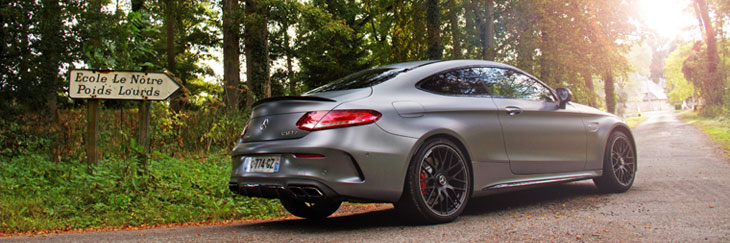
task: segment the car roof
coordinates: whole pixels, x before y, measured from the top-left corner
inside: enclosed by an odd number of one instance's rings
[[[427,77],[440,72],[456,68],[467,67],[476,67],[480,66],[501,68],[515,70],[527,75],[532,78],[539,80],[528,73],[510,65],[491,61],[470,59],[458,59],[454,60],[438,60],[422,61],[402,63],[379,67],[377,68],[386,68],[390,67],[396,69],[405,69],[403,74],[391,80],[373,86],[373,88],[380,87],[387,89],[392,89],[401,90],[414,84]]]
[[[399,63],[391,64],[385,66],[377,67],[380,68],[403,69],[410,69],[426,65],[433,63],[440,62],[440,60],[425,60],[423,61],[416,61]]]
[[[453,64],[458,66],[479,65],[485,65],[489,66],[516,69],[515,67],[502,63],[484,60],[472,59],[455,59],[453,60],[433,60],[415,61],[399,63],[391,64],[383,66],[377,67],[375,68],[398,69],[413,69],[422,67],[437,63],[449,64]]]

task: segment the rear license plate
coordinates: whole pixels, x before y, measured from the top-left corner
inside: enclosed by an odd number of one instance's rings
[[[249,157],[245,156],[247,157],[243,157],[243,172],[255,172],[270,173],[274,173],[279,170],[280,160],[280,156],[265,156]]]

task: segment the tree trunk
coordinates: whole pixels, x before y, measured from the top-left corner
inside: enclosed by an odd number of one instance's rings
[[[232,112],[238,111],[238,105],[240,101],[240,93],[239,89],[240,83],[240,42],[239,27],[240,27],[238,11],[239,5],[238,0],[224,0],[222,9],[223,13],[223,31],[224,77],[224,101],[227,111]]]
[[[494,48],[495,44],[494,37],[494,0],[485,0],[485,13],[480,24],[480,30],[481,52],[481,58],[484,60],[493,60],[495,55],[494,54]]]
[[[703,40],[707,41],[706,37],[707,37],[705,33],[704,24],[702,19],[702,15],[699,8],[698,4],[696,2],[693,4],[692,5],[695,12],[695,16],[696,16]]]
[[[478,16],[474,10],[474,5],[471,0],[464,0],[465,14],[464,13],[465,19],[465,44],[464,48],[466,49],[466,58],[473,58],[472,50],[474,49],[474,45],[471,41],[473,36],[473,32],[475,29],[475,22],[478,22]]]
[[[457,14],[458,8],[455,0],[449,0],[450,14],[450,21],[452,36],[452,43],[453,47],[452,52],[452,59],[462,59],[462,54],[461,43],[462,41],[460,36],[459,19]]]
[[[175,39],[174,30],[174,25],[175,19],[173,6],[174,4],[174,0],[165,0],[165,18],[164,23],[166,30],[166,40],[167,62],[167,66],[168,72],[175,73],[176,68],[174,43]]]
[[[245,0],[245,9],[246,15],[244,39],[247,71],[247,80],[246,82],[250,92],[247,98],[247,106],[251,107],[254,98],[267,98],[271,96],[269,70],[268,48],[267,9],[266,5],[261,5],[260,0]]]
[[[591,72],[582,72],[581,74],[585,84],[588,94],[588,102],[587,100],[588,105],[594,107],[596,106],[595,95],[595,90]]]
[[[288,35],[287,31],[284,31],[284,36],[286,48],[287,76],[287,78],[289,82],[289,95],[294,96],[292,95],[296,95],[296,80],[294,80],[293,75],[292,55],[291,50],[290,42],[290,38]],[[285,30],[289,30],[289,25],[287,22]]]
[[[708,68],[711,73],[717,71],[718,59],[718,55],[717,44],[715,34],[710,17],[708,12],[708,8],[707,4],[705,0],[694,0],[698,5],[704,27],[706,37],[706,41],[708,53]]]
[[[39,23],[38,24],[40,31],[39,49],[41,57],[39,61],[41,81],[45,92],[46,107],[47,117],[54,121],[56,120],[57,106],[57,93],[59,86],[59,68],[61,65],[61,58],[62,42],[61,36],[63,36],[63,22],[61,18],[61,8],[58,0],[43,0]]]
[[[167,70],[169,73],[176,74],[176,69],[175,56],[176,56],[174,44],[175,40],[174,25],[175,21],[174,10],[174,0],[165,0],[165,17],[164,22],[166,34],[166,44]],[[170,107],[173,111],[178,112],[181,110],[181,94],[177,93],[170,99]]]
[[[557,81],[554,82],[551,75],[552,75],[552,62],[548,59],[546,55],[545,55],[538,57],[537,63],[539,63],[539,74],[540,72],[539,78],[544,82],[545,82],[550,85],[553,84],[557,83]]]
[[[426,16],[427,38],[427,46],[428,44],[427,55],[428,59],[437,60],[442,59],[442,47],[440,33],[440,13],[439,0],[426,0]]]
[[[704,83],[705,89],[707,93],[708,101],[711,105],[721,105],[723,96],[723,82],[717,69],[719,58],[717,47],[717,43],[715,34],[709,14],[707,4],[705,0],[694,0],[697,6],[703,23],[706,37],[705,40],[707,48],[707,61],[708,75]]]
[[[604,74],[604,88],[605,92],[606,108],[609,113],[615,113],[615,100],[616,98],[614,88],[614,80],[613,73],[609,71]]]

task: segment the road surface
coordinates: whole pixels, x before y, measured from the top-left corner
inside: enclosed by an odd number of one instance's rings
[[[590,180],[480,198],[472,199],[463,215],[454,222],[440,225],[413,226],[400,219],[394,211],[388,208],[346,216],[333,217],[321,222],[311,222],[295,219],[217,226],[178,227],[130,231],[79,233],[40,236],[19,236],[0,239],[0,241],[50,241],[59,242],[140,241],[170,242],[189,241],[211,241],[218,242],[253,241],[280,242],[284,241],[331,242],[448,242],[479,241],[492,242],[515,241],[577,242],[586,241],[633,242],[730,242],[730,159],[698,129],[679,121],[671,112],[649,114],[648,119],[633,130],[638,144],[639,169],[633,189],[621,194],[600,194]]]

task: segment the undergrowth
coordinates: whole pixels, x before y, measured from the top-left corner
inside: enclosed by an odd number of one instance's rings
[[[271,217],[285,214],[277,200],[265,200],[234,195],[228,189],[231,167],[230,152],[248,118],[248,112],[224,113],[220,103],[211,103],[192,110],[174,113],[163,103],[157,102],[152,105],[150,140],[152,154],[146,169],[139,167],[138,152],[143,151],[136,140],[138,127],[136,107],[131,103],[124,107],[100,109],[98,142],[99,162],[95,164],[86,164],[85,136],[86,117],[84,108],[74,108],[60,111],[56,122],[38,114],[28,113],[0,120],[0,233],[12,233],[47,230],[63,230],[98,227],[112,227]]]
[[[283,211],[277,200],[265,200],[234,195],[227,188],[230,172],[230,157],[224,154],[214,154],[206,159],[177,159],[159,154],[149,161],[148,173],[139,173],[136,164],[113,158],[102,159],[98,164],[90,165],[74,160],[61,163],[54,162],[39,154],[27,153],[12,158],[0,157],[0,208],[0,233],[10,233],[43,230],[130,226],[250,218],[258,218],[282,215]]]
[[[624,118],[624,120],[630,128],[634,128],[648,118],[644,116],[639,116],[637,117]]]

